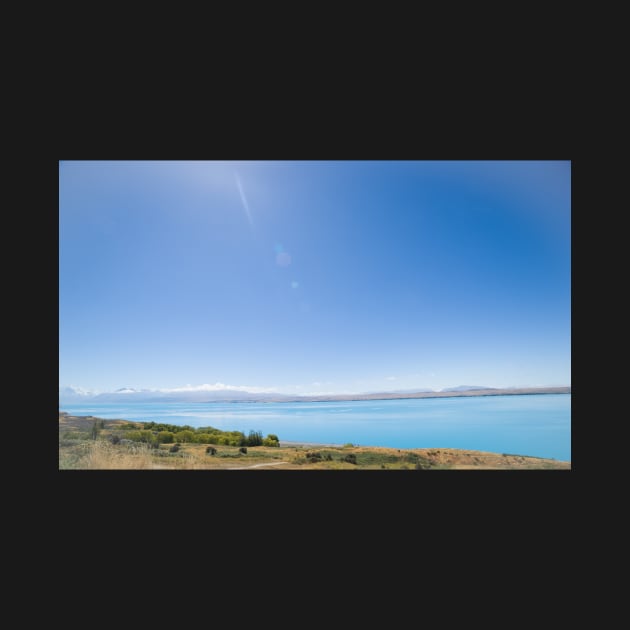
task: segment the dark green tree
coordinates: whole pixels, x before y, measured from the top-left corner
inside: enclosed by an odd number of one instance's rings
[[[250,431],[247,441],[246,446],[261,446],[263,443],[263,439],[261,431]]]

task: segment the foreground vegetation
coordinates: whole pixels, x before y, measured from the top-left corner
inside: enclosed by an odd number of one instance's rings
[[[571,463],[516,455],[488,453],[455,449],[406,449],[372,448],[349,445],[335,447],[317,447],[302,445],[283,445],[276,435],[270,434],[263,438],[261,432],[251,431],[248,436],[238,431],[225,432],[211,427],[197,428],[157,423],[136,423],[119,420],[103,420],[98,418],[69,416],[62,413],[59,417],[59,469],[237,469],[250,468],[263,470],[284,469],[382,470],[479,469],[538,469],[542,468],[569,469]]]

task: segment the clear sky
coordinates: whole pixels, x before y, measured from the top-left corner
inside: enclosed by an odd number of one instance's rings
[[[122,387],[164,389],[206,384],[293,393],[342,393],[476,385],[497,387],[571,384],[571,229],[570,162],[414,162],[410,161],[190,162],[59,162],[59,385],[109,392]]]

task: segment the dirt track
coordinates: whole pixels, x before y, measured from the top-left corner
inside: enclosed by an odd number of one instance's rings
[[[267,463],[257,464],[249,466],[241,467],[237,467],[225,468],[225,470],[242,470],[258,468],[272,466],[274,466],[282,464],[286,464],[289,462],[281,461],[279,462]]]

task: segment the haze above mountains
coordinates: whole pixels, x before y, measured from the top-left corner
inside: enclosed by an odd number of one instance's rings
[[[483,386],[460,385],[456,387],[446,388],[438,391],[429,389],[418,389],[327,395],[293,395],[270,392],[254,392],[241,389],[223,389],[183,388],[179,390],[139,390],[125,387],[112,392],[97,393],[74,387],[59,387],[59,404],[98,403],[171,402],[298,402],[391,399],[491,395],[547,393],[570,393],[570,386],[558,387],[494,388]]]

